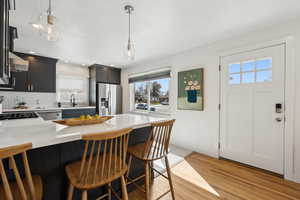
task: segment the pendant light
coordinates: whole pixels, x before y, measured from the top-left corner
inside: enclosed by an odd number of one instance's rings
[[[42,14],[39,14],[38,17],[35,18],[28,23],[33,27],[31,28],[35,28],[33,29],[38,30],[40,32],[42,29],[41,20],[42,22]],[[41,9],[41,5],[40,0],[38,2],[38,7],[37,5],[39,12]]]
[[[131,36],[131,15],[134,10],[133,6],[129,5],[126,5],[124,8],[127,15],[128,13],[128,41],[126,47],[126,55],[129,61],[130,60],[134,60],[135,55],[135,51],[133,42]]]
[[[42,35],[49,41],[57,41],[59,36],[59,32],[57,30],[57,19],[54,15],[52,11],[52,0],[49,0],[49,6],[46,12],[41,15],[41,23]]]

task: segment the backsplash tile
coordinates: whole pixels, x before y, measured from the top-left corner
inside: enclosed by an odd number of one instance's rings
[[[2,104],[3,105],[3,109],[10,109],[16,106],[17,102],[26,102],[26,105],[31,108],[39,106],[42,107],[52,107],[56,106],[56,93],[42,93],[16,92],[12,92],[0,91],[0,96],[4,96],[4,100]],[[36,104],[38,100],[39,104]]]

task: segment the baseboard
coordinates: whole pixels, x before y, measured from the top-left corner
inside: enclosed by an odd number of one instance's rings
[[[215,158],[217,158],[218,159],[219,157],[219,153],[217,152],[201,151],[197,151],[199,150],[195,151],[195,152],[205,155]]]
[[[295,183],[300,183],[300,177],[295,177],[292,181],[297,182]]]

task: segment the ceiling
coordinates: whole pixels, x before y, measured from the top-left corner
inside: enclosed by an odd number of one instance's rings
[[[35,20],[39,14],[47,9],[47,0],[16,0],[18,10],[11,12],[11,25],[18,27],[19,37],[15,46],[17,51],[26,52],[33,51],[40,55],[62,59],[74,63],[90,65],[96,63],[121,67],[174,54],[231,36],[253,30],[266,25],[284,22],[300,17],[300,0],[295,0],[180,0],[135,0],[130,1],[118,0],[53,0],[53,10],[58,19],[58,28],[60,32],[60,39],[55,42],[49,42],[42,38],[37,31],[33,29],[29,23]],[[133,14],[134,27],[133,36],[136,53],[135,61],[128,61],[124,53],[128,35],[127,18],[123,8],[128,2],[136,8]]]

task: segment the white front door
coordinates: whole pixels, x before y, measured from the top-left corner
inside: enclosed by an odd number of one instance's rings
[[[220,156],[229,159],[278,173],[283,175],[284,151],[284,90],[285,68],[285,45],[280,45],[262,49],[250,51],[221,58],[221,87],[220,140]]]

